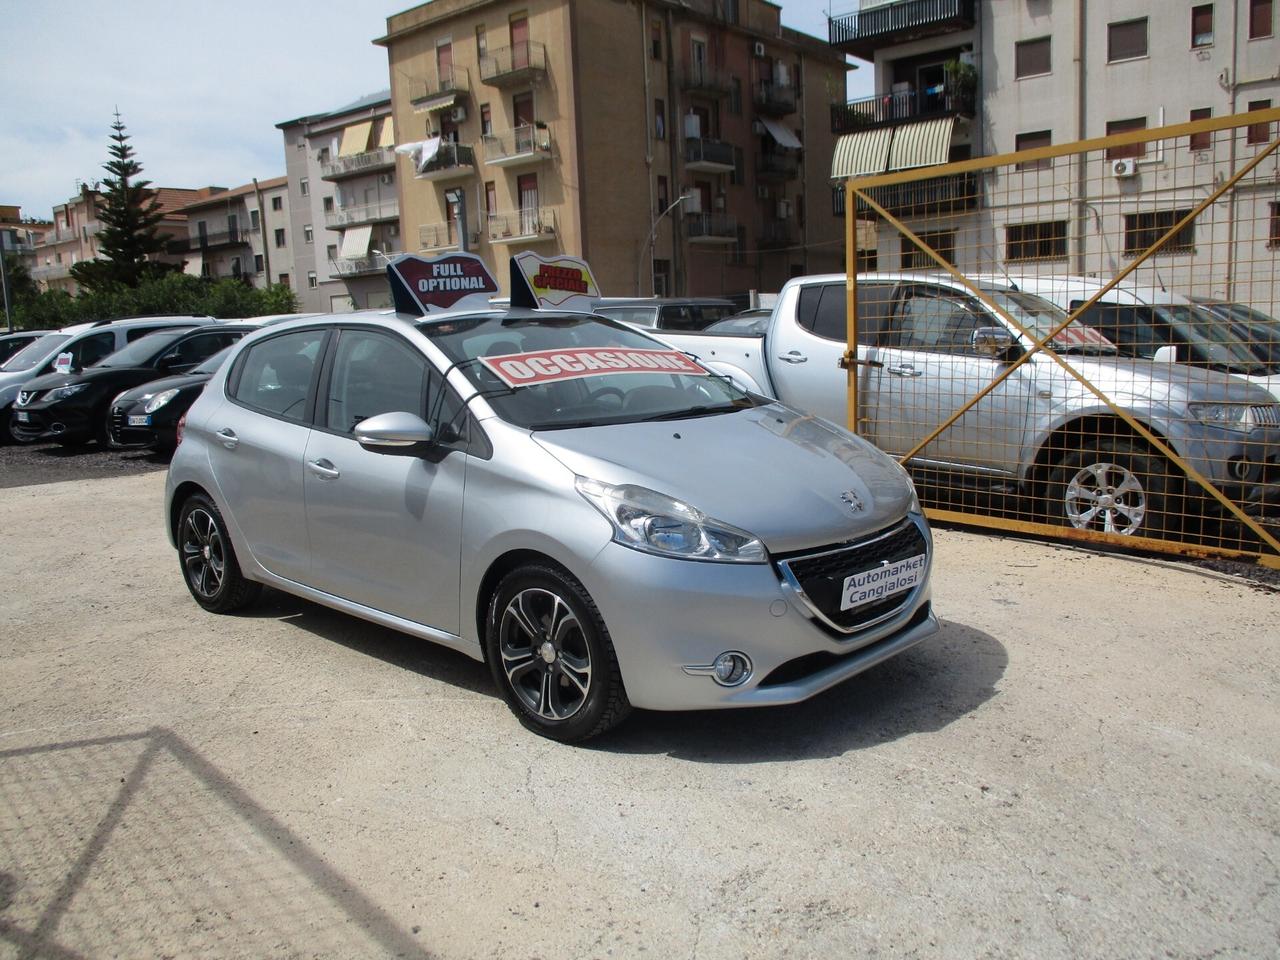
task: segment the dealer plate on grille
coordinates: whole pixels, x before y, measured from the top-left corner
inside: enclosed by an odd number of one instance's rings
[[[22,411],[17,411],[15,414],[16,420],[23,423],[30,422],[30,414]]]
[[[923,553],[852,575],[844,579],[840,610],[848,610],[884,599],[895,594],[910,590],[919,584],[927,567],[927,557]]]
[[[151,415],[131,415],[127,417],[128,426],[132,427],[137,426],[149,426],[151,421]]]

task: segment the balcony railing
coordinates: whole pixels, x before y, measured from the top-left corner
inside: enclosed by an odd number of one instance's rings
[[[450,105],[455,101],[458,95],[468,92],[470,88],[469,75],[467,69],[458,67],[440,71],[435,78],[423,77],[410,78],[408,85],[409,98],[411,105],[419,110],[428,110],[440,109]]]
[[[70,275],[70,265],[57,263],[45,265],[35,266],[30,269],[30,274],[33,279],[39,281],[44,281],[64,278]]]
[[[45,244],[60,243],[78,239],[79,235],[76,230],[68,228],[57,228],[57,229],[45,232],[43,242]]]
[[[468,176],[475,172],[475,152],[472,146],[445,141],[441,143],[435,156],[423,169],[415,174],[415,179],[430,180],[442,180]]]
[[[250,235],[258,232],[257,228],[247,227],[238,227],[234,229],[185,237],[175,237],[168,242],[167,251],[174,254],[232,246],[248,244]]]
[[[730,92],[731,84],[729,76],[726,72],[704,64],[687,63],[683,65],[680,78],[681,88],[688,92],[714,96],[726,96]]]
[[[510,243],[523,243],[554,239],[557,231],[554,210],[546,207],[528,208],[510,212],[489,214],[487,218],[487,231],[490,242],[495,244]]]
[[[688,238],[691,243],[719,244],[736,242],[737,237],[737,222],[735,218],[722,213],[703,212],[684,215],[684,219],[687,229]]]
[[[734,169],[734,154],[732,144],[705,138],[685,138],[685,160],[686,168],[696,171],[715,172],[728,172]]]
[[[797,242],[797,234],[794,224],[788,220],[771,219],[765,221],[758,243],[760,247],[773,249],[794,246]]]
[[[325,221],[328,228],[334,229],[362,223],[370,223],[385,220],[397,219],[399,215],[398,199],[391,198],[371,203],[339,208],[325,213]]]
[[[960,213],[977,208],[982,200],[982,185],[979,172],[968,172],[924,179],[869,189],[868,194],[888,212],[896,216],[943,216]],[[836,215],[844,215],[844,196],[842,188],[836,187],[833,197]],[[860,200],[856,208],[860,218],[875,217],[870,207]]]
[[[839,134],[917,120],[952,115],[973,116],[975,103],[974,90],[961,89],[944,84],[932,89],[883,93],[845,103],[831,104],[831,128],[833,133]]]
[[[523,125],[509,131],[483,135],[486,164],[514,166],[530,162],[538,162],[552,156],[552,138],[546,126],[535,123]]]
[[[460,232],[456,220],[436,223],[420,225],[419,230],[419,248],[424,251],[438,251],[457,248],[461,247],[460,238]],[[471,231],[469,238],[470,244],[478,243],[479,237],[477,231]]]
[[[361,275],[381,273],[383,266],[383,262],[379,257],[371,255],[366,257],[335,258],[331,261],[335,273],[341,277],[352,277]]]
[[[321,180],[334,180],[378,171],[395,167],[396,155],[393,147],[381,147],[350,156],[338,157],[321,165]]]
[[[753,102],[757,112],[772,116],[783,116],[795,112],[797,105],[797,95],[795,86],[779,84],[767,81],[758,81],[753,88]]]
[[[975,22],[975,0],[895,0],[891,2],[866,7],[852,14],[829,18],[829,41],[832,46],[866,60],[872,60],[878,47],[899,43],[972,27]]]
[[[482,82],[493,86],[504,87],[533,82],[542,78],[546,72],[546,56],[544,44],[526,41],[509,47],[493,50],[480,58],[480,74]]]
[[[757,178],[772,180],[789,180],[797,178],[799,174],[800,160],[798,154],[792,153],[758,154],[755,162]]]

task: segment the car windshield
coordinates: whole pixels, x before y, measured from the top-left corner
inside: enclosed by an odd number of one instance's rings
[[[30,369],[52,354],[58,347],[70,339],[70,335],[64,334],[47,334],[35,340],[16,353],[0,367],[5,373]]]
[[[228,346],[219,351],[208,358],[190,371],[193,374],[213,374],[219,369],[231,351],[232,347]]]
[[[1274,370],[1263,363],[1232,331],[1230,325],[1204,308],[1180,304],[1164,304],[1154,307],[1156,313],[1176,331],[1191,347],[1195,355],[1191,362],[1197,362],[1237,374],[1263,375]]]
[[[168,347],[190,331],[184,329],[177,331],[171,330],[149,334],[138,339],[93,365],[97,367],[109,367],[118,368],[147,366]]]
[[[1032,335],[1037,341],[1043,339],[1066,319],[1066,312],[1046,299],[1023,291],[997,287],[982,287],[983,292],[991,298],[996,305]],[[1055,352],[1096,355],[1116,355],[1116,347],[1100,334],[1078,321],[1074,321],[1051,340]]]
[[[589,315],[519,313],[422,322],[419,327],[465,374],[503,420],[528,429],[560,429],[657,420],[672,420],[729,413],[765,402],[740,390],[681,353],[610,319]]]

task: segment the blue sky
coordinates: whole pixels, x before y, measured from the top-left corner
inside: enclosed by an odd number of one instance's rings
[[[50,216],[51,208],[75,194],[77,180],[101,179],[112,114],[118,106],[147,179],[164,186],[234,185],[284,174],[283,146],[276,122],[337,107],[389,85],[385,50],[369,42],[385,31],[385,17],[414,5],[404,0],[233,0],[197,4],[180,0],[118,0],[110,5],[69,0],[0,0],[0,19],[4,24],[5,95],[0,113],[0,204],[21,204],[24,215]],[[812,0],[782,4],[785,25],[825,38],[827,4]],[[863,66],[853,83],[864,84],[871,71]],[[844,0],[836,4],[837,14],[852,5]]]

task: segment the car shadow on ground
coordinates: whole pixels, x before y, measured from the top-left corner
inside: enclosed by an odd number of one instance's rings
[[[638,711],[619,728],[585,744],[589,749],[632,754],[664,753],[682,759],[714,763],[745,763],[835,756],[914,734],[939,730],[979,708],[994,696],[1009,661],[1006,649],[994,636],[945,619],[939,634],[895,658],[801,704],[765,708],[670,712]],[[259,603],[241,615],[283,620],[320,637],[390,664],[475,693],[499,697],[486,666],[460,653],[270,589]]]

